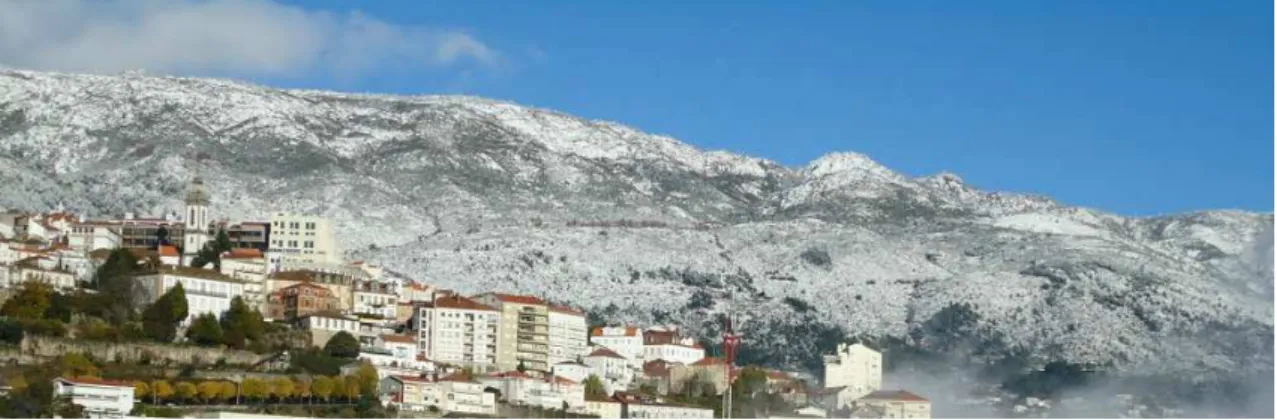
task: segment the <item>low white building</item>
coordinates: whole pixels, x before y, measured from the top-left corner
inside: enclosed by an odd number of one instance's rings
[[[456,413],[463,416],[470,415],[493,416],[497,411],[495,394],[486,391],[483,384],[461,374],[455,374],[449,377],[438,379],[393,376],[382,379],[379,385],[380,391],[388,405],[396,406],[405,411],[427,412],[433,407],[445,414]]]
[[[881,388],[883,368],[881,354],[877,351],[861,344],[839,344],[835,354],[823,356],[825,369],[824,380],[825,394],[829,394],[825,409],[837,410],[848,406],[852,402]]]
[[[394,335],[381,335],[371,346],[362,346],[357,359],[368,362],[378,369],[379,376],[383,378],[391,375],[410,376],[418,376],[435,371],[435,364],[427,360],[418,353],[416,339],[412,336]]]
[[[552,366],[552,371],[553,375],[558,376],[577,382],[584,382],[591,373],[591,367],[582,363],[573,361],[571,362],[564,362],[558,363]]]
[[[388,320],[392,320],[396,319],[398,297],[388,289],[384,290],[375,289],[371,290],[363,290],[356,288],[353,292],[353,307],[352,313],[360,315],[370,315],[382,318]]]
[[[618,419],[622,418],[622,403],[609,397],[600,397],[598,398],[587,398],[584,403],[584,408],[578,412],[596,416],[602,419]]]
[[[931,418],[931,404],[929,400],[904,390],[877,390],[857,400],[852,404],[853,413],[858,412],[872,413],[875,418],[891,418],[914,419]]]
[[[88,221],[72,224],[69,231],[67,244],[73,249],[86,253],[98,249],[113,249],[121,246],[122,240],[119,230],[119,224],[110,222]]]
[[[213,270],[188,267],[164,266],[153,272],[136,276],[135,280],[139,283],[144,303],[149,305],[178,284],[182,285],[187,300],[188,316],[181,325],[189,326],[192,321],[201,314],[210,313],[220,317],[224,313],[229,310],[233,298],[244,295],[244,286],[242,282]]]
[[[584,385],[562,377],[553,376],[537,377],[516,371],[510,371],[487,375],[479,379],[480,383],[500,391],[503,399],[510,404],[551,409],[562,409],[566,406],[569,410],[584,410]]]
[[[61,397],[68,397],[72,403],[83,406],[86,414],[92,418],[122,418],[132,411],[134,403],[134,386],[128,383],[84,378],[55,378],[53,382],[53,395]]]
[[[591,374],[598,377],[602,381],[606,391],[611,393],[628,389],[633,379],[633,371],[627,359],[608,348],[599,348],[583,358],[585,365],[589,366]]]
[[[5,269],[5,274],[0,277],[0,286],[7,288],[17,288],[27,281],[34,281],[46,284],[57,290],[71,290],[77,287],[77,278],[76,274],[61,267],[51,258],[39,256],[26,258],[7,266],[0,266],[0,269]]]
[[[672,419],[703,418],[714,418],[714,413],[712,409],[676,404],[655,400],[644,401],[634,395],[623,393],[617,393],[613,398],[621,403],[622,418]]]
[[[631,367],[637,368],[641,366],[644,349],[643,337],[638,327],[596,327],[591,331],[589,340],[590,344],[596,347],[606,347],[623,357]]]
[[[705,358],[705,350],[699,344],[680,342],[678,343],[673,343],[650,345],[645,345],[643,360],[648,361],[661,360],[681,364],[691,364],[696,362]]]

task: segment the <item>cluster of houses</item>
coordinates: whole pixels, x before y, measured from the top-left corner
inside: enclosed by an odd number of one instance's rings
[[[220,314],[230,309],[232,299],[239,296],[269,319],[309,332],[314,346],[321,346],[343,331],[362,343],[358,359],[377,367],[384,401],[406,412],[430,411],[491,416],[497,414],[498,402],[591,414],[606,418],[712,418],[711,409],[678,405],[654,396],[681,393],[693,377],[720,394],[727,389],[731,370],[723,359],[707,356],[705,349],[674,326],[589,328],[583,310],[551,303],[537,296],[492,293],[464,296],[388,273],[372,263],[344,261],[330,220],[309,215],[277,213],[264,222],[236,222],[209,220],[210,197],[197,177],[186,194],[184,213],[144,219],[129,213],[118,219],[92,220],[68,212],[0,214],[0,297],[5,297],[23,282],[36,280],[65,291],[82,286],[117,247],[138,256],[141,303],[149,303],[180,283],[188,297],[189,321],[204,313]],[[768,387],[796,405],[810,405],[803,416],[851,410],[857,414],[884,417],[928,417],[930,403],[905,391],[881,391],[881,356],[865,346],[845,346],[826,360],[825,387],[811,391],[791,373],[769,372]],[[58,379],[55,389],[68,395],[94,395],[80,399],[90,412],[107,417],[125,415],[132,406],[131,387],[92,380]],[[224,231],[232,245],[220,255],[220,263],[197,268],[190,263]],[[590,376],[597,377],[608,397],[586,398],[585,383]],[[343,374],[358,369],[360,363],[351,363]]]

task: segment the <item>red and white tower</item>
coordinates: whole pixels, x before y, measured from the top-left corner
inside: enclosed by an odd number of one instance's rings
[[[730,313],[723,316],[724,327],[723,330],[722,342],[725,368],[726,382],[727,386],[723,395],[723,418],[731,418],[732,406],[732,387],[735,377],[735,367],[736,351],[740,344],[743,335],[736,332],[733,327],[734,316]]]

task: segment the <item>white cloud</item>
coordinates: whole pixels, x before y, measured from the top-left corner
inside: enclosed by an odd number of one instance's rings
[[[0,64],[22,68],[103,73],[140,69],[162,73],[196,75],[232,74],[250,76],[288,77],[326,71],[342,77],[349,77],[379,66],[393,66],[400,69],[418,69],[470,64],[491,68],[501,66],[502,54],[462,31],[393,25],[357,12],[342,15],[315,11],[259,0],[24,0],[0,2]]]

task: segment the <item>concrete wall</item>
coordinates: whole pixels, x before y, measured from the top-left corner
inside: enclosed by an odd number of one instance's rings
[[[16,350],[12,349],[0,350],[0,356],[7,360],[14,356],[21,362],[30,362],[39,359],[47,359],[70,353],[87,353],[100,360],[113,361],[118,357],[125,362],[140,362],[145,354],[149,354],[152,363],[161,364],[167,361],[178,364],[193,363],[211,364],[223,357],[228,364],[255,364],[268,356],[246,351],[153,343],[116,343],[79,341],[60,338],[37,336],[25,336],[20,347],[20,354],[14,354]]]

